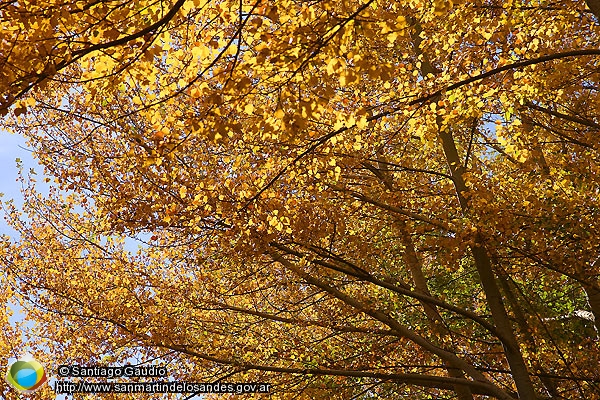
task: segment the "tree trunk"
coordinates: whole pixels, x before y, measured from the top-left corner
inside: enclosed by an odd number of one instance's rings
[[[402,219],[398,219],[394,225],[403,247],[402,256],[404,262],[410,271],[414,286],[416,291],[426,295],[431,296],[423,270],[422,264],[417,255],[414,243],[407,226],[406,222]],[[446,327],[438,311],[436,306],[423,301],[420,301],[428,320],[437,339],[443,339],[450,336],[450,333]],[[394,180],[387,167],[388,165],[383,155],[378,154],[378,168],[367,164],[367,166],[383,184],[388,190],[393,191],[395,190]],[[469,387],[464,385],[454,385],[454,390],[457,395],[459,400],[472,400],[473,396]],[[465,378],[463,371],[454,367],[444,359],[443,362],[450,377]]]
[[[596,17],[599,22],[600,22],[600,0],[586,0],[586,3],[587,5]]]
[[[515,335],[513,330],[494,276],[490,259],[484,246],[482,238],[478,236],[475,243],[471,248],[476,267],[493,319],[504,339],[502,342],[507,360],[520,397],[524,399],[533,399],[537,397]],[[437,122],[439,129],[439,134],[446,160],[452,176],[459,203],[464,214],[468,217],[468,205],[464,194],[468,191],[464,179],[464,170],[450,128],[442,128],[442,119],[438,115]],[[411,19],[414,29],[412,33],[413,45],[417,54],[422,54],[421,74],[426,75],[430,73],[434,74],[438,72],[420,48],[421,42],[420,34],[422,29],[418,21]]]
[[[590,285],[584,285],[583,287],[587,296],[588,303],[594,317],[594,323],[597,333],[600,333],[600,290],[597,288]]]

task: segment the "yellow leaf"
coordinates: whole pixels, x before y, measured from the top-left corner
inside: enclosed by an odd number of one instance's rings
[[[365,116],[361,116],[357,122],[356,121],[356,126],[360,129],[364,129],[367,125],[367,119]]]
[[[207,57],[210,53],[210,51],[209,47],[203,44],[199,44],[197,43],[195,47],[192,48],[191,52],[194,57],[203,59]]]
[[[335,73],[337,69],[337,65],[338,61],[335,59],[331,59],[328,63],[326,69],[327,73],[331,75]]]
[[[355,116],[350,116],[347,121],[346,120],[345,126],[349,128],[355,125],[356,121],[354,117]]]

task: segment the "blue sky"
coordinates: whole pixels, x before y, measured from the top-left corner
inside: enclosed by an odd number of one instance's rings
[[[16,164],[16,159],[20,158],[26,171],[30,168],[35,168],[36,172],[40,173],[42,169],[31,156],[31,152],[26,149],[25,139],[21,136],[7,133],[6,131],[0,130],[0,193],[4,194],[2,201],[6,201],[10,199],[14,199],[16,205],[21,205],[23,199],[20,192],[21,184],[16,181],[18,174],[18,170]],[[7,234],[12,236],[15,233],[8,227],[3,214],[0,223],[0,234]]]

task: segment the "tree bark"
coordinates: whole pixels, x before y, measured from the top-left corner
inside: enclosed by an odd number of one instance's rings
[[[594,324],[597,332],[600,333],[600,290],[596,287],[589,285],[584,285],[584,289],[586,293],[589,306],[591,310],[594,317]]]
[[[585,0],[587,1],[585,2],[600,23],[600,0]]]
[[[287,260],[281,255],[274,251],[269,251],[269,255],[276,261],[283,265],[295,274],[303,279],[308,283],[322,289],[333,297],[338,299],[357,310],[390,327],[395,335],[408,339],[417,345],[437,356],[458,370],[464,372],[476,381],[484,384],[489,387],[494,396],[500,399],[513,400],[512,396],[491,382],[479,371],[470,363],[460,358],[454,353],[436,345],[398,322],[385,313],[372,308],[336,288],[331,286],[314,276],[308,273],[298,266]],[[537,397],[523,397],[529,399],[534,399]]]
[[[507,360],[520,397],[524,399],[533,399],[537,397],[518,343],[509,319],[495,278],[490,259],[484,246],[482,237],[477,235],[475,244],[471,247],[471,251],[483,290],[494,321],[499,331],[504,338],[502,342]],[[451,129],[442,126],[442,119],[438,115],[437,122],[439,130],[439,135],[447,163],[449,167],[460,206],[464,215],[468,217],[468,203],[464,195],[468,191],[464,178],[465,169],[461,163]],[[426,75],[430,73],[434,74],[439,71],[431,63],[422,51],[420,34],[422,29],[418,21],[411,19],[414,30],[412,34],[413,46],[418,54],[422,54],[421,74]]]
[[[415,290],[428,296],[431,296],[423,270],[422,261],[418,258],[414,243],[404,219],[400,218],[395,222],[395,227],[403,247],[402,256],[404,262],[411,274]],[[436,337],[439,339],[449,338],[451,335],[438,311],[436,306],[423,301],[420,301],[429,322]],[[383,155],[378,154],[378,169],[374,167],[370,166],[376,177],[381,180],[385,187],[391,191],[395,190],[394,180],[388,169],[388,164]],[[454,390],[457,395],[459,400],[473,400],[473,395],[469,387],[464,385],[455,385]],[[444,364],[449,375],[452,377],[464,379],[464,373],[459,369],[454,367],[444,360]]]

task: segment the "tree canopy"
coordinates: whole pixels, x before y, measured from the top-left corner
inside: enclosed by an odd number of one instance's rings
[[[0,107],[3,129],[26,136],[50,188],[47,194],[36,188],[35,175],[22,171],[24,208],[5,203],[6,216],[19,237],[1,239],[2,289],[6,308],[19,303],[31,328],[21,344],[19,331],[3,316],[0,355],[5,360],[27,344],[45,364],[122,364],[133,358],[172,365],[172,376],[190,381],[270,382],[272,398],[557,399],[600,399],[600,236],[596,234],[600,218],[600,5],[595,1],[498,1],[258,0],[0,1]],[[16,395],[2,386],[5,399]]]

